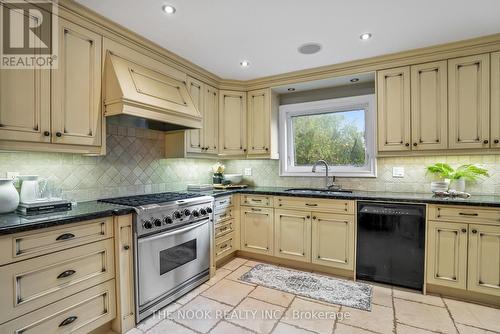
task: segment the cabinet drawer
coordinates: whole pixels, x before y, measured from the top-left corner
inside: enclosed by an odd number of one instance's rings
[[[273,205],[277,208],[306,210],[310,211],[327,212],[347,214],[354,214],[354,201],[346,200],[323,199],[319,198],[286,197],[276,197]]]
[[[227,207],[222,209],[221,210],[214,214],[214,220],[215,224],[234,218],[234,209],[231,207]]]
[[[223,208],[225,208],[233,205],[233,200],[232,196],[228,196],[224,197],[216,198],[214,203],[214,207],[216,212]]]
[[[234,223],[235,223],[234,219],[232,219],[216,225],[215,226],[215,238],[217,238],[227,234],[234,231]]]
[[[272,207],[273,205],[273,197],[271,196],[255,195],[247,195],[243,194],[242,196],[241,194],[240,204],[242,205],[253,206]]]
[[[232,232],[222,237],[216,239],[215,246],[215,253],[216,261],[235,251],[235,243],[234,232]]]
[[[51,333],[64,334],[68,333],[77,334],[85,334],[101,326],[115,318],[116,314],[115,301],[115,280],[110,280],[104,283],[83,291],[6,323],[0,326],[0,333],[5,334],[30,334]]]
[[[467,207],[447,206],[429,205],[429,220],[461,222],[474,223],[483,223],[496,224],[500,225],[500,210],[492,209],[488,209],[469,206]]]
[[[0,238],[0,265],[23,260],[61,250],[92,242],[109,238],[113,236],[113,220],[111,216],[104,218],[91,220],[76,224],[65,225],[65,227],[50,228],[26,232]]]
[[[66,297],[90,287],[108,280],[114,277],[114,243],[112,238],[102,241],[77,247],[47,255],[4,266],[0,272],[0,284],[4,287],[0,291],[0,300],[4,301],[4,306],[0,315],[0,323],[22,315]]]

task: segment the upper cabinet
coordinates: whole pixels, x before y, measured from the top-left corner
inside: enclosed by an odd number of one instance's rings
[[[248,156],[265,154],[269,151],[270,143],[270,124],[271,122],[270,117],[271,113],[270,108],[270,89],[265,89],[261,90],[253,91],[248,92],[248,107],[247,111],[248,115]]]
[[[406,151],[410,150],[410,86],[410,67],[401,67],[399,68],[378,71],[377,76],[378,117],[378,151]]]
[[[219,98],[219,152],[221,155],[236,156],[246,155],[247,149],[246,130],[247,132],[246,109],[246,92],[221,90]]]
[[[500,52],[496,52],[491,54],[491,148],[500,148]]]
[[[59,23],[59,67],[52,72],[52,127],[53,139],[54,143],[94,146],[100,146],[102,121],[101,108],[101,66],[102,36],[71,22],[60,18]]]
[[[462,149],[485,148],[489,148],[490,114],[490,78],[489,53],[480,55],[451,59],[448,62],[448,89],[449,111],[449,149]]]
[[[204,126],[202,130],[203,137],[203,146],[206,154],[218,154],[218,141],[219,101],[219,90],[209,85],[205,85],[204,104],[204,117],[203,122]]]
[[[411,128],[412,150],[422,150],[447,149],[447,117],[448,113],[447,98],[447,62],[444,61],[422,64],[411,66]]]
[[[204,85],[202,82],[188,76],[187,83],[187,88],[195,106],[204,118]],[[196,153],[200,153],[205,149],[202,147],[203,133],[202,134],[203,129],[195,129],[191,130],[188,130],[186,140],[187,141],[186,150],[188,152]]]

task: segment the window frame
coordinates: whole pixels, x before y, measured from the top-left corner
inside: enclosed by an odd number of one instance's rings
[[[324,177],[324,166],[315,173],[312,172],[312,166],[293,166],[294,159],[293,138],[291,126],[292,124],[291,118],[295,116],[303,116],[345,111],[358,110],[365,109],[365,132],[366,152],[368,161],[366,165],[361,167],[345,166],[329,166],[329,174],[340,177],[377,177],[376,160],[376,123],[375,94],[364,95],[301,103],[285,105],[279,106],[279,126],[280,172],[280,176],[287,176]]]

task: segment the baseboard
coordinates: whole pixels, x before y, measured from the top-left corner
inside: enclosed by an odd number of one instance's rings
[[[500,307],[500,297],[464,290],[446,287],[439,286],[437,285],[427,284],[427,292],[440,295],[447,298],[454,299],[462,301],[473,302],[480,304],[489,306]]]

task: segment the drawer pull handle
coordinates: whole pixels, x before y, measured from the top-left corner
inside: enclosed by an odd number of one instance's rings
[[[221,227],[220,232],[226,231],[229,227],[228,228],[227,226],[222,228]]]
[[[253,208],[250,209],[253,211],[257,211],[258,212],[263,211],[261,209]]]
[[[78,319],[78,317],[76,316],[71,316],[62,321],[59,325],[59,327],[63,327],[68,325],[72,323]]]
[[[75,238],[75,235],[71,233],[66,233],[61,235],[56,238],[56,241],[67,240]]]
[[[317,204],[316,204],[307,203],[304,205],[311,207],[315,207],[319,205]]]
[[[251,199],[251,201],[256,202],[262,202],[262,200],[260,199]]]
[[[218,217],[223,218],[227,216],[227,214],[223,214]]]
[[[222,245],[220,249],[221,251],[226,249],[227,247],[228,249],[229,244],[224,244],[223,247]]]
[[[469,213],[459,212],[459,215],[466,216],[478,216],[478,213]]]
[[[71,276],[75,274],[77,272],[74,270],[67,270],[63,272],[57,276],[57,279],[66,278]]]

